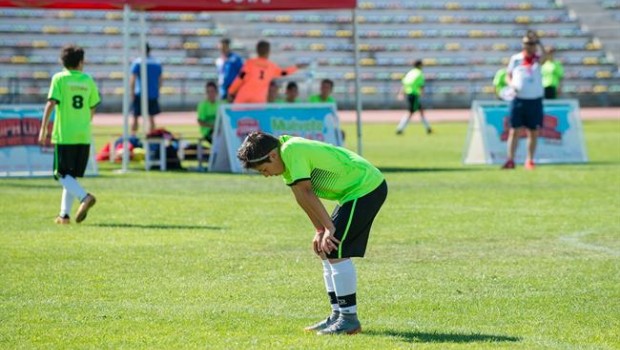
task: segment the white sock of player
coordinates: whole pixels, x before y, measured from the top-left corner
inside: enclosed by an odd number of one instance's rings
[[[325,285],[333,312],[338,312],[340,311],[332,278],[333,273],[331,267],[328,260],[322,260],[323,268],[323,274]]]
[[[411,115],[406,115],[404,116],[403,116],[399,123],[397,127],[397,132],[401,132],[405,129],[409,122]]]
[[[341,314],[357,314],[356,299],[356,271],[351,259],[347,259],[345,260],[331,265],[332,271],[332,277],[336,294],[337,296]]]
[[[64,177],[59,177],[59,181],[64,188],[72,195],[80,201],[80,202],[86,197],[87,193],[80,185],[75,178],[69,175],[62,176]]]
[[[74,197],[71,193],[70,194],[66,188],[63,188],[61,203],[61,208],[59,216],[62,217],[69,216],[71,211],[72,204],[73,204]]]
[[[424,126],[427,131],[430,130],[431,130],[430,124],[429,124],[424,116],[425,115],[421,115],[421,120]]]

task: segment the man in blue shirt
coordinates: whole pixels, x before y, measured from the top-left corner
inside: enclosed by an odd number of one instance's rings
[[[231,41],[227,37],[220,40],[220,46],[221,56],[215,60],[218,74],[218,82],[220,98],[223,100],[227,100],[229,98],[228,93],[228,89],[241,70],[244,62],[240,56],[230,50],[230,45]]]
[[[147,59],[146,57],[147,68],[147,85],[148,111],[150,126],[150,130],[155,130],[154,116],[161,112],[160,106],[158,101],[159,97],[159,91],[162,85],[162,74],[163,70],[160,62],[150,56],[150,47],[147,43],[146,47]],[[141,59],[137,58],[132,63],[131,70],[132,74],[130,80],[130,90],[132,94],[133,106],[133,114],[132,135],[136,133],[138,129],[138,117],[141,116],[141,90],[140,69]]]

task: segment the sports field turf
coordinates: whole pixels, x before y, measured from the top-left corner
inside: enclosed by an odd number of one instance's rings
[[[302,328],[329,314],[329,308],[323,285],[320,262],[311,254],[312,227],[280,178],[187,172],[145,172],[138,170],[121,176],[110,171],[118,165],[103,164],[100,177],[83,179],[82,184],[99,198],[83,225],[54,226],[62,190],[52,179],[0,179],[1,226],[0,235],[0,349],[399,349],[620,349],[620,124],[618,120],[584,122],[590,164],[541,166],[536,171],[501,171],[494,167],[465,167],[460,164],[466,131],[466,123],[437,124],[433,136],[425,136],[420,125],[412,125],[401,138],[393,135],[394,125],[371,124],[364,127],[364,155],[386,173],[390,194],[372,232],[366,259],[357,259],[359,314],[365,331],[358,336],[322,337],[302,332]],[[97,149],[117,130],[98,128]],[[346,125],[349,148],[355,148],[354,125]],[[172,131],[193,133],[194,127],[180,127]]]

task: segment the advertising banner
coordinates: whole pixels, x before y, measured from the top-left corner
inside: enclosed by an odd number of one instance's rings
[[[266,104],[254,105],[250,104],[240,105],[222,105],[218,112],[209,162],[209,172],[229,172],[238,173],[243,172],[242,166],[236,157],[236,152],[248,134],[255,131],[262,131],[276,136],[285,135],[292,135],[325,142],[340,146],[342,145],[342,136],[335,104],[315,104]]]
[[[51,133],[53,128],[53,115],[48,127],[48,138],[45,145],[38,145],[38,139],[43,113],[43,106],[33,105],[0,105],[0,177],[19,177],[52,176],[53,169],[54,151],[53,146],[50,142]],[[91,154],[85,175],[97,175],[96,163],[93,158],[93,150],[91,144]]]
[[[544,111],[543,124],[539,132],[537,147],[534,162],[539,163],[575,163],[588,161],[583,135],[582,125],[579,113],[579,105],[577,100],[544,100]],[[470,122],[463,160],[463,164],[503,164],[507,156],[507,142],[509,127],[509,104],[502,101],[473,101]],[[519,143],[516,154],[516,163],[523,163],[526,156],[526,130],[522,129],[519,135]]]

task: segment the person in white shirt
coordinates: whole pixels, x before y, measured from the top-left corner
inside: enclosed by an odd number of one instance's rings
[[[515,164],[514,160],[520,131],[524,127],[527,132],[528,143],[526,160],[524,165],[526,169],[533,170],[535,166],[534,159],[538,134],[538,129],[542,126],[543,116],[543,103],[544,91],[542,83],[541,64],[541,58],[537,53],[538,37],[530,35],[522,38],[523,51],[511,57],[507,70],[507,83],[515,90],[516,95],[510,106],[510,128],[507,142],[508,152],[507,160],[501,168],[506,169],[515,169]]]

